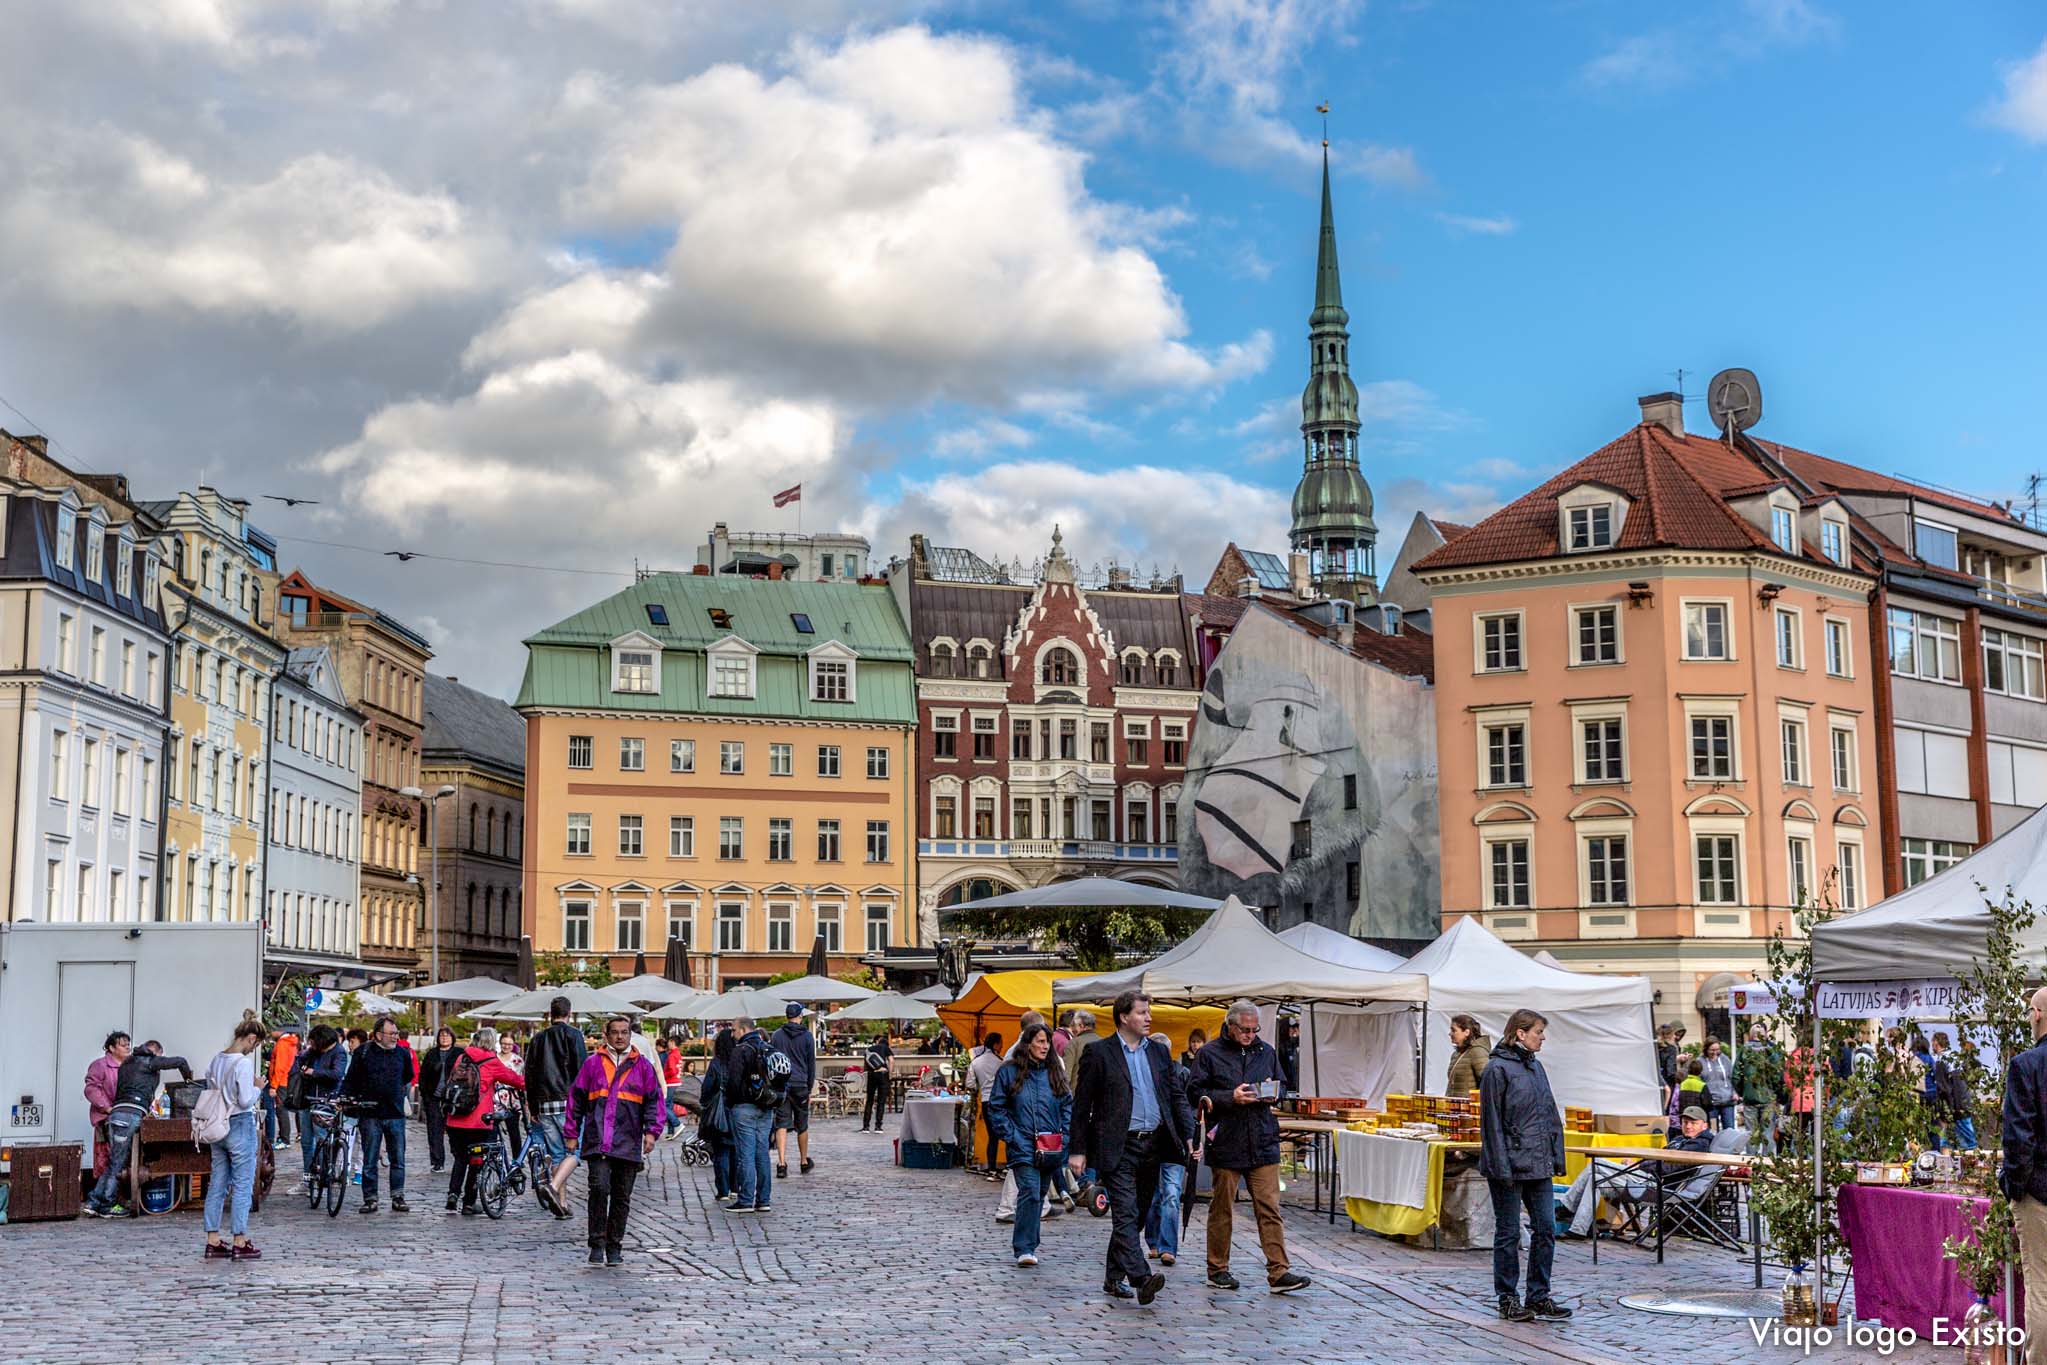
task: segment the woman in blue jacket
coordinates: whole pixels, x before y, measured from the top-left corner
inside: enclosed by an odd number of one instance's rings
[[[1018,1190],[1012,1244],[1018,1267],[1036,1266],[1044,1189],[1064,1160],[1063,1140],[1071,1122],[1072,1098],[1063,1066],[1053,1060],[1051,1029],[1041,1021],[1024,1027],[1012,1058],[996,1074],[986,1112],[992,1134],[1006,1149],[1009,1168]],[[1040,1135],[1057,1135],[1058,1144],[1048,1150],[1040,1146]]]
[[[309,1105],[314,1100],[331,1098],[338,1094],[347,1071],[349,1055],[343,1046],[340,1033],[330,1025],[322,1024],[313,1027],[308,1035],[306,1046],[295,1060],[294,1067],[307,1073],[303,1091]],[[302,1173],[309,1171],[313,1146],[318,1134],[309,1118],[300,1124]]]

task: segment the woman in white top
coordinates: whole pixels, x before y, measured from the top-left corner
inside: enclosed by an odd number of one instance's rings
[[[254,1057],[268,1034],[263,1023],[247,1017],[235,1029],[230,1045],[214,1057],[207,1070],[208,1085],[226,1099],[230,1117],[227,1137],[211,1145],[212,1170],[207,1183],[204,1212],[205,1257],[244,1260],[258,1259],[262,1253],[246,1236],[258,1161],[259,1126],[256,1112],[262,1095],[256,1079]],[[224,1206],[228,1216],[231,1241],[223,1242],[221,1236]]]

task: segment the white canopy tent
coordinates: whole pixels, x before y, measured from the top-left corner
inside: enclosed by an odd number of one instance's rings
[[[1156,959],[1121,971],[1054,980],[1054,1004],[1107,1001],[1126,990],[1141,990],[1163,1004],[1226,1004],[1241,997],[1263,1002],[1427,1003],[1431,995],[1428,981],[1416,974],[1370,971],[1330,962],[1289,945],[1264,926],[1233,896],[1184,941]]]
[[[1650,1115],[1661,1112],[1661,1088],[1655,1065],[1651,986],[1646,978],[1561,971],[1539,963],[1498,939],[1474,917],[1466,917],[1404,964],[1406,971],[1424,974],[1429,980],[1425,1090],[1439,1094],[1446,1082],[1451,1053],[1448,1037],[1449,1017],[1462,1012],[1473,1016],[1496,1043],[1508,1016],[1519,1007],[1535,1008],[1547,1017],[1548,1027],[1540,1057],[1559,1105],[1578,1105],[1609,1114]]]
[[[2008,890],[2015,899],[2047,905],[2047,807],[2043,807],[1957,864],[1862,911],[1843,915],[1813,930],[1814,975],[1826,981],[1892,981],[1959,976],[1983,953],[1991,924],[1986,894],[2001,901]],[[2020,937],[2020,958],[2036,975],[2047,968],[2047,919],[2041,919]]]
[[[1301,1093],[1318,1096],[1356,1095],[1379,1107],[1387,1093],[1413,1087],[1415,1051],[1420,1037],[1420,1021],[1416,1010],[1378,1013],[1331,1007],[1314,1009],[1302,1020],[1305,1035],[1299,1061]],[[1279,933],[1279,939],[1310,955],[1347,966],[1374,971],[1400,971],[1404,962],[1398,955],[1323,926],[1305,922]]]

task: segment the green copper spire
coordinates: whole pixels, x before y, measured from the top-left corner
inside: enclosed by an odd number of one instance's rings
[[[1321,216],[1317,268],[1315,307],[1310,320],[1311,328],[1333,323],[1338,328],[1347,324],[1348,316],[1342,302],[1336,238],[1335,234],[1327,146],[1325,142],[1323,153]]]
[[[1348,364],[1348,314],[1342,302],[1327,148],[1325,140],[1315,305],[1309,320],[1310,374],[1302,398],[1304,472],[1293,497],[1290,547],[1310,556],[1312,576],[1321,595],[1368,603],[1377,596],[1374,555],[1376,537],[1372,494],[1359,466],[1359,402]]]

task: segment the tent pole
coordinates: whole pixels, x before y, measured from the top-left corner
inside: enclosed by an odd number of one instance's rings
[[[1314,1068],[1315,1092],[1318,1097],[1323,1089],[1319,1068],[1319,1048],[1316,1036],[1314,1016],[1314,1001],[1309,1001],[1308,1006],[1308,1027],[1310,1035],[1311,1066]]]
[[[1418,1036],[1419,1044],[1417,1051],[1415,1093],[1420,1094],[1426,1093],[1426,1069],[1428,1014],[1428,1004],[1424,1001],[1421,1006],[1421,1025]]]
[[[1812,1055],[1810,1061],[1814,1092],[1812,1109],[1815,1205],[1816,1225],[1824,1203],[1824,1172],[1823,1153],[1825,1122],[1824,1095],[1826,1068],[1822,1054],[1822,1019],[1816,987],[1811,1002],[1814,1011]],[[1817,1302],[1825,1302],[1827,1255],[1822,1241],[1818,1267]]]

